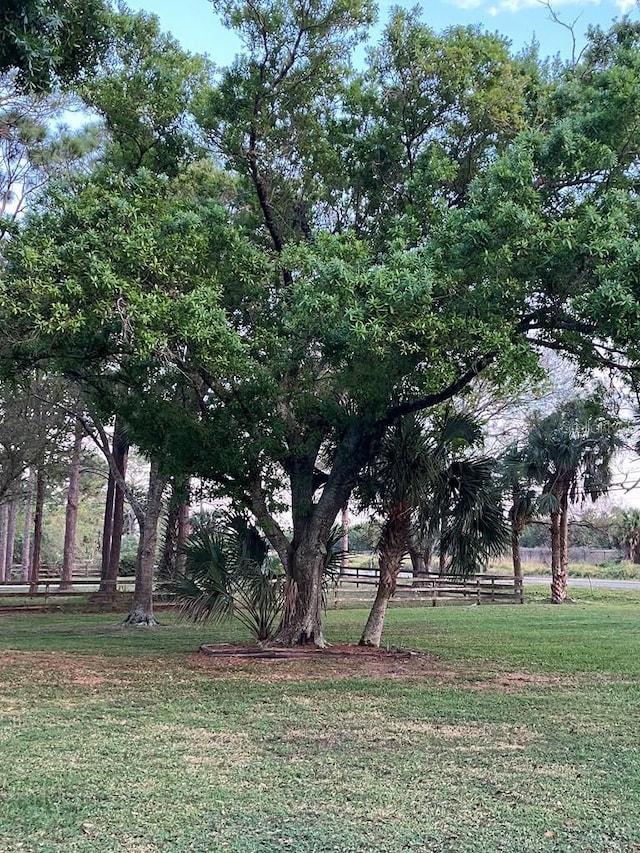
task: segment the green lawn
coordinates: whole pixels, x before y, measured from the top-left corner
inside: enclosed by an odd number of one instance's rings
[[[342,666],[337,660],[218,662],[193,654],[201,642],[243,637],[238,630],[186,625],[162,613],[163,625],[155,631],[122,629],[113,614],[0,615],[0,851],[83,851],[265,853],[269,851],[379,853],[402,851],[631,853],[640,851],[640,600],[639,595],[585,591],[570,605],[558,609],[535,601],[525,606],[397,608],[390,613],[385,643],[426,651],[434,657],[401,659],[382,678],[358,660]],[[365,612],[352,609],[328,613],[328,636],[333,642],[357,640]]]

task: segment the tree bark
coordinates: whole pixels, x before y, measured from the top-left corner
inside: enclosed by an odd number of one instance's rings
[[[36,495],[34,519],[33,547],[31,557],[31,563],[29,575],[30,595],[34,595],[37,591],[39,580],[41,557],[41,551],[43,528],[43,516],[46,481],[46,476],[43,470],[39,469],[37,473],[36,482]]]
[[[163,579],[170,579],[176,577],[176,558],[178,535],[178,530],[180,507],[172,502],[169,507],[164,526],[164,534],[162,546],[162,554],[159,565],[158,570],[159,577]]]
[[[348,503],[342,508],[342,527],[341,550],[341,569],[344,573],[347,567],[349,551],[349,539],[350,519]]]
[[[7,537],[7,544],[5,568],[4,576],[7,582],[11,582],[15,548],[16,528],[18,508],[18,503],[15,499],[10,502],[9,511]]]
[[[184,548],[190,533],[190,484],[187,482],[187,497],[180,507],[178,522],[178,526],[177,549],[175,561],[175,569],[178,574],[184,574],[186,566],[186,554]]]
[[[287,573],[287,579],[285,585],[285,602],[282,619],[275,638],[276,642],[286,645],[306,644],[311,643],[323,648],[325,644],[322,624],[323,596],[324,554],[311,546],[297,549],[293,554]]]
[[[270,512],[265,492],[259,480],[254,483],[247,497],[251,509],[263,532],[280,557],[286,572],[285,605],[281,622],[276,635],[276,641],[288,645],[312,642],[321,647],[325,644],[322,628],[323,588],[326,547],[332,527],[356,484],[358,475],[384,432],[384,423],[364,428],[357,424],[351,426],[336,449],[331,464],[331,472],[323,477],[323,485],[319,493],[316,464],[321,442],[316,438],[307,440],[304,454],[287,460],[287,472],[290,483],[293,536],[291,542]],[[294,431],[291,441],[296,447],[300,444],[299,435]]]
[[[433,541],[431,536],[427,535],[410,535],[408,543],[408,552],[412,563],[413,581],[414,585],[419,586],[428,576],[430,569],[433,550]]]
[[[124,491],[117,481],[114,486],[112,524],[111,528],[109,557],[106,572],[101,584],[100,592],[113,595],[116,591],[117,579],[119,574],[121,549],[124,526],[124,506],[125,496]],[[127,466],[129,445],[124,436],[120,423],[116,421],[113,440],[113,455],[115,464],[123,479],[125,479]]]
[[[9,512],[9,505],[5,503],[0,506],[0,581],[6,581],[6,571],[8,540]]]
[[[521,534],[521,530],[517,522],[512,521],[511,526],[511,542],[512,558],[515,582],[514,584],[516,592],[522,592],[522,564],[520,542]]]
[[[559,498],[560,508],[551,512],[551,568],[552,572],[551,589],[551,603],[556,604],[561,604],[565,602],[567,597],[567,549],[568,499],[567,493],[564,489]]]
[[[162,550],[162,556],[159,567],[159,576],[167,579],[176,577],[184,572],[186,556],[182,549],[188,537],[189,523],[190,483],[188,478],[182,481],[173,483],[170,503],[165,524],[165,532]]]
[[[381,640],[384,622],[389,603],[396,590],[398,576],[401,569],[404,556],[407,552],[410,533],[410,507],[405,504],[399,504],[394,509],[384,525],[379,546],[379,562],[380,576],[376,596],[358,645],[379,647]]]
[[[124,624],[139,627],[152,627],[157,624],[153,611],[153,583],[158,527],[160,517],[162,509],[162,496],[167,480],[160,476],[158,462],[152,461],[150,470],[146,512],[141,534],[138,552],[134,593],[130,612]]]
[[[60,586],[61,591],[71,589],[73,572],[75,565],[76,535],[80,489],[80,477],[82,442],[84,435],[84,431],[81,421],[77,419],[75,427],[73,451],[71,460],[65,519],[65,529],[63,549],[63,559],[61,571]]]
[[[101,576],[100,591],[103,591],[103,585],[105,584],[108,572],[111,549],[111,540],[113,529],[113,519],[115,488],[115,479],[112,471],[109,469],[107,484],[107,490],[105,500],[103,527],[101,559]]]
[[[24,517],[22,547],[21,568],[21,580],[26,583],[29,579],[31,566],[31,548],[33,505],[33,501],[35,482],[34,472],[31,469],[27,481],[27,489],[25,499]]]

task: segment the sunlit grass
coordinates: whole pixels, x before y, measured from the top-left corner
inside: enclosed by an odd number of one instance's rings
[[[293,850],[303,853],[393,853],[397,851],[629,853],[640,851],[640,764],[634,720],[640,719],[640,601],[638,597],[587,592],[566,608],[546,605],[415,608],[392,609],[383,641],[390,646],[413,647],[431,655],[414,671],[406,660],[386,677],[370,677],[323,662],[254,661],[222,666],[195,654],[200,643],[247,639],[237,626],[192,626],[164,613],[159,630],[123,629],[116,614],[0,616],[0,850],[4,853],[200,851],[246,853]],[[357,640],[366,613],[351,608],[327,614],[327,635],[332,642]]]

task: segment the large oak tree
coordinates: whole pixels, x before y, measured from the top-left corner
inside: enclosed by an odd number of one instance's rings
[[[534,366],[540,347],[563,350],[585,365],[604,364],[626,367],[638,359],[637,187],[640,37],[629,23],[595,36],[579,67],[550,71],[533,56],[515,59],[502,39],[463,27],[437,35],[407,12],[396,12],[360,74],[350,67],[351,51],[371,22],[371,8],[354,0],[296,0],[290,3],[221,3],[224,19],[244,37],[245,51],[214,85],[198,89],[199,121],[209,147],[199,164],[180,163],[177,172],[128,160],[117,176],[101,174],[73,194],[55,193],[43,218],[34,219],[9,261],[19,305],[5,307],[5,331],[68,364],[71,356],[104,365],[125,389],[127,416],[148,446],[161,445],[177,470],[206,477],[252,511],[286,568],[288,594],[279,639],[289,644],[309,636],[322,645],[322,576],[330,528],[389,426],[403,415],[428,409],[462,392],[482,372],[515,378]],[[294,534],[287,536],[280,512],[289,508]]]

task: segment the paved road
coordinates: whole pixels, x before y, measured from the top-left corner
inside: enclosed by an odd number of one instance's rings
[[[587,587],[617,589],[631,589],[640,590],[640,581],[584,578],[573,578],[569,575],[569,587]],[[550,584],[550,577],[539,576],[535,577],[531,576],[525,576],[524,581],[525,585],[530,584]]]

